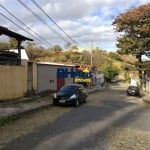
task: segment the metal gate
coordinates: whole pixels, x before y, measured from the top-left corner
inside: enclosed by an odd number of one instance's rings
[[[57,78],[57,90],[59,90],[65,83],[65,79],[63,78]]]

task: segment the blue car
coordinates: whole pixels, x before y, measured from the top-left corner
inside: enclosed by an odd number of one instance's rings
[[[53,105],[65,105],[63,104],[69,105],[73,105],[77,107],[80,105],[78,104],[85,103],[86,103],[87,93],[87,92],[84,86],[80,84],[67,84],[69,85],[64,85],[58,92],[54,93],[53,100]]]

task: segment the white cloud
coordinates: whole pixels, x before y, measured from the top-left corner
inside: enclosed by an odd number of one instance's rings
[[[4,3],[8,0],[0,0],[0,3]]]
[[[137,6],[144,3],[146,3],[150,0],[80,0],[82,1],[77,0],[71,1],[73,0],[67,0],[63,1],[57,0],[39,0],[35,2],[37,2],[47,13],[62,29],[79,43],[83,45],[91,43],[91,40],[95,40],[95,44],[102,46],[103,49],[107,48],[110,49],[114,49],[116,40],[116,34],[113,30],[112,23],[114,17],[127,10],[132,7]],[[22,1],[27,5],[43,19],[47,24],[58,32],[57,34],[51,30],[45,25],[40,21],[30,12],[19,3],[16,1],[0,0],[0,4],[1,3],[11,12],[23,22],[42,37],[53,44],[60,44],[64,46],[65,42],[59,34],[60,34],[68,40],[70,39],[54,25],[47,17],[43,15],[40,11],[31,1],[27,0]],[[31,36],[20,29],[10,22],[4,17],[0,16],[0,24],[25,35],[30,37]],[[3,14],[12,19],[9,14],[0,7],[0,10]],[[14,18],[13,19],[16,23],[20,25]],[[37,42],[35,38],[36,43]]]
[[[63,1],[55,0],[48,3],[43,7],[47,13],[51,14],[54,17],[58,19],[70,19],[80,18],[88,14],[90,14],[91,11],[93,11],[93,9],[101,7],[109,6],[114,3],[115,0],[104,0],[106,1],[98,0],[84,0],[80,1],[76,0],[72,1],[73,0],[65,0],[65,2]]]
[[[148,0],[139,0],[140,4],[143,4],[150,3],[150,1]]]

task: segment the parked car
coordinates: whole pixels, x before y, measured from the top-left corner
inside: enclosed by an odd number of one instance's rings
[[[86,101],[87,96],[87,92],[83,85],[79,84],[67,84],[69,85],[64,85],[59,91],[54,94],[53,100],[53,104],[55,105],[64,104],[68,104],[73,105],[77,107],[78,107],[80,103],[85,103]]]
[[[112,79],[111,82],[112,83],[116,83],[118,81],[116,79]]]
[[[132,96],[140,96],[140,91],[139,87],[135,86],[129,86],[127,90],[127,95]]]

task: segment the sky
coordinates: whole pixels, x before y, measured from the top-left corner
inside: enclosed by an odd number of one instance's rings
[[[108,51],[116,51],[117,49],[116,45],[117,41],[117,37],[119,34],[115,32],[114,27],[112,23],[116,17],[120,14],[125,12],[134,7],[144,4],[148,3],[150,0],[0,0],[0,26],[4,26],[11,30],[33,39],[35,43],[46,48],[56,46],[54,45],[59,45],[63,48],[67,43],[71,43],[72,45],[76,45],[80,47],[98,47],[101,49]],[[47,16],[43,14],[41,10],[36,6],[34,2],[43,9]],[[6,36],[1,36],[0,41],[4,40]]]

